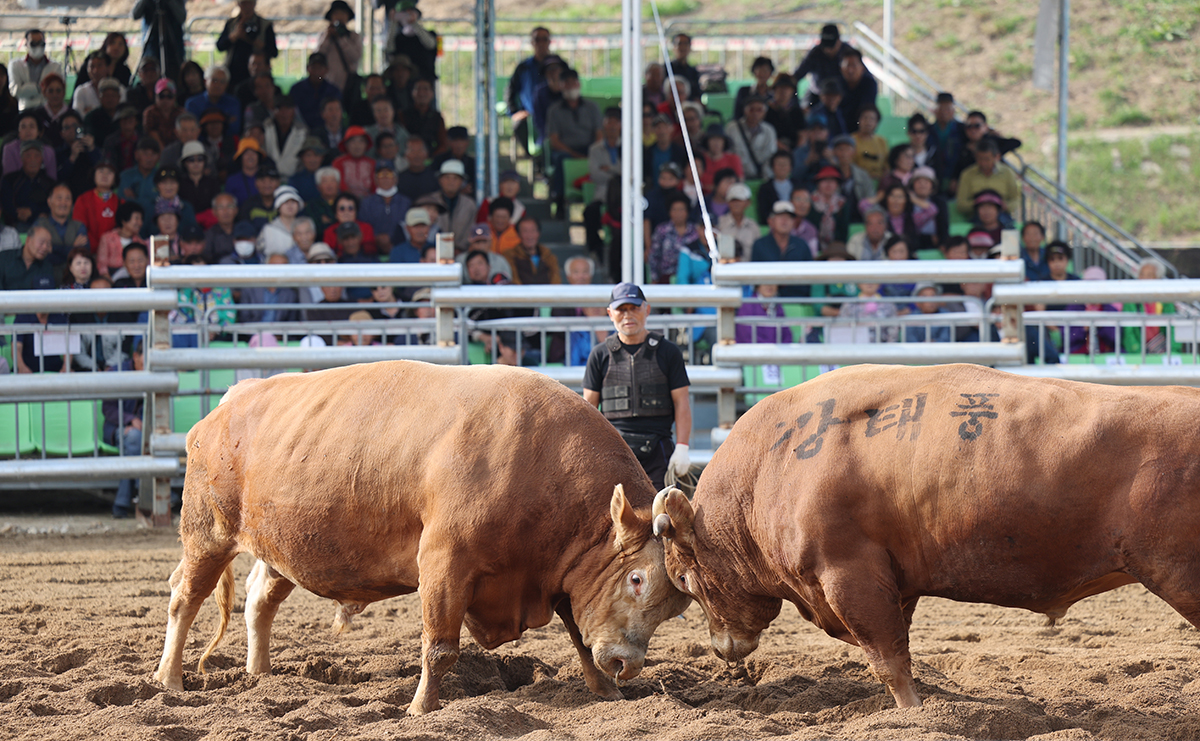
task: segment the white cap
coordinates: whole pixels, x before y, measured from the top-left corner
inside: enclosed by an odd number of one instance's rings
[[[735,183],[728,188],[727,195],[727,200],[750,200],[752,196],[750,187],[744,183]]]
[[[462,162],[456,159],[447,159],[442,165],[439,172],[439,176],[449,174],[457,175],[465,178],[465,168]]]

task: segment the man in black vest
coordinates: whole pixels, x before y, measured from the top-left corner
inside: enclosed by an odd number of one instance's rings
[[[688,392],[690,385],[681,351],[661,335],[646,328],[650,307],[640,287],[632,283],[619,283],[612,291],[608,313],[618,331],[592,350],[587,362],[583,384],[585,400],[601,409],[631,447],[658,491],[664,487],[664,478],[669,468],[678,476],[686,474],[690,465],[688,450],[692,419]],[[677,443],[671,441],[671,423],[676,427]]]

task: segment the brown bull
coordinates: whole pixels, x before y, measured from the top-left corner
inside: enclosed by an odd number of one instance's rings
[[[422,677],[409,712],[437,710],[440,679],[459,656],[459,633],[464,622],[478,643],[490,649],[548,623],[557,611],[580,655],[587,687],[606,698],[621,697],[613,678],[627,680],[640,672],[650,636],[660,622],[685,610],[688,600],[664,575],[662,543],[652,537],[649,509],[655,491],[626,443],[596,410],[563,386],[533,371],[501,367],[445,368],[401,360],[239,384],[187,437],[188,461],[180,526],[184,555],[173,575],[164,654],[155,677],[169,688],[182,689],[182,655],[188,631],[202,602],[219,585],[220,626],[200,665],[225,631],[234,595],[232,560],[243,551],[261,560],[250,576],[245,615],[248,631],[248,672],[269,672],[269,629],[278,607],[296,585],[340,603],[339,624],[372,602],[420,590],[423,619]]]
[[[1193,447],[1200,410],[1200,391],[1188,388],[1122,388],[1026,378],[972,365],[924,368],[856,366],[829,373],[758,403],[738,422],[705,471],[691,504],[675,490],[655,498],[655,531],[667,535],[667,573],[706,611],[715,652],[731,662],[750,654],[786,599],[829,635],[864,648],[874,673],[886,684],[900,707],[920,705],[912,675],[907,633],[918,599],[924,595],[1022,608],[1059,619],[1075,601],[1138,581],[1200,628],[1200,456]]]

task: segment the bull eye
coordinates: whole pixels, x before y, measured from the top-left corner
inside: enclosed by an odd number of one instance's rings
[[[630,581],[635,587],[641,585],[643,581],[642,577],[636,573],[630,575]]]

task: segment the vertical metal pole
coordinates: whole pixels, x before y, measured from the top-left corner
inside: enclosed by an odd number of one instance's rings
[[[494,0],[486,3],[487,11],[487,34],[486,43],[487,47],[488,91],[488,152],[489,196],[498,196],[499,169],[499,122],[495,102],[497,98],[496,81],[497,68],[496,51],[496,12]]]
[[[890,78],[893,74],[893,61],[892,50],[894,46],[894,0],[884,0],[883,33],[885,43],[884,54],[884,69]],[[887,95],[889,100],[894,102],[894,92],[889,85]]]
[[[633,122],[635,115],[640,119],[640,111],[635,112],[633,104],[633,91],[634,85],[631,81],[631,70],[634,70],[631,22],[633,0],[622,0],[622,94],[621,207],[624,222],[621,228],[622,281],[632,281],[633,241],[632,229],[626,226],[632,213],[632,203],[636,192],[635,187],[633,160],[634,148],[640,149],[640,141],[634,140],[634,127]]]
[[[640,285],[644,282],[645,250],[643,224],[643,197],[642,193],[643,151],[642,139],[643,135],[641,71],[643,67],[641,0],[630,0],[631,34],[631,67],[628,79],[631,81],[632,123],[630,139],[633,151],[631,182],[636,186],[630,208],[625,219],[625,230],[632,232],[632,281]]]
[[[153,393],[147,395],[147,408],[143,418],[143,451],[147,448],[151,439],[156,435],[167,435],[172,432],[170,423],[171,397],[170,393]],[[150,311],[146,340],[142,347],[146,370],[154,370],[150,361],[150,348],[167,350],[171,347],[169,312],[164,310]],[[169,527],[171,523],[170,503],[171,495],[171,485],[170,478],[155,477],[152,481],[151,523],[154,528]],[[157,235],[151,238],[151,254],[155,261],[165,261],[169,259],[169,238]],[[153,266],[147,272],[147,287],[151,287],[155,272],[164,268]]]
[[[718,446],[736,421],[736,410],[737,396],[734,388],[720,388],[717,395],[718,427],[712,434],[712,444],[714,448]],[[735,322],[737,309],[727,307],[718,308],[717,335],[717,344],[730,345],[736,342],[736,333]],[[732,235],[719,235],[717,239],[717,251],[721,263],[731,263],[735,261],[736,246]]]
[[[445,347],[455,345],[455,310],[453,306],[440,306],[434,304],[436,327],[435,337],[438,346]],[[435,239],[435,258],[439,264],[454,264],[454,234],[438,233]]]
[[[1067,151],[1069,52],[1069,24],[1070,0],[1061,0],[1060,23],[1058,127],[1058,160],[1057,167],[1058,203],[1065,205],[1065,194],[1067,183]]]
[[[376,9],[369,3],[365,8],[366,12],[365,23],[360,23],[360,33],[364,35],[366,44],[366,58],[367,62],[366,69],[367,72],[374,72],[381,68],[376,65]]]
[[[362,0],[354,0],[354,11],[355,17],[358,21],[359,30],[360,34],[363,38],[365,44],[371,44],[367,37],[371,30],[371,25],[369,16],[370,4]],[[356,70],[347,70],[348,75]],[[368,61],[370,56],[368,51]]]
[[[487,93],[489,86],[486,81],[492,77],[491,71],[486,69],[484,61],[486,7],[489,0],[476,0],[475,25],[476,52],[474,56],[474,80],[477,91],[484,91],[483,95],[477,96],[475,122],[476,134],[475,141],[476,173],[475,184],[477,201],[485,197],[485,151],[486,121],[485,114],[488,106],[492,105],[492,98]]]

